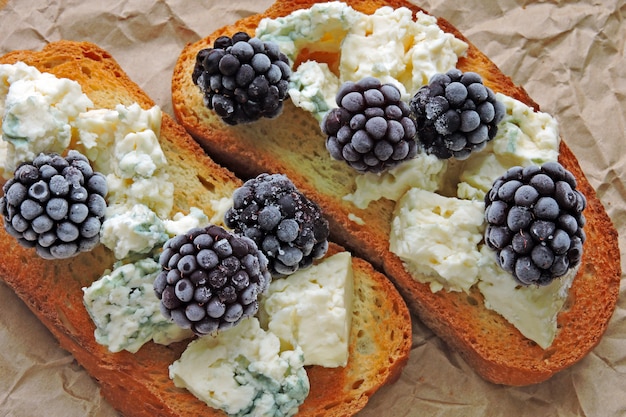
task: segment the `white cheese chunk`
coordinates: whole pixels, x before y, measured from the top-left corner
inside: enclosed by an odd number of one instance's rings
[[[434,192],[440,188],[442,179],[446,171],[447,161],[440,159],[433,155],[419,153],[416,157],[381,173],[366,173],[356,176],[355,181],[356,187],[353,193],[346,195],[343,199],[351,201],[357,208],[366,209],[370,202],[384,198],[394,201],[399,200],[410,188],[418,188]]]
[[[443,289],[450,291],[466,291],[477,282],[479,276],[482,272],[479,267],[480,254],[477,245],[482,240],[484,211],[484,203],[445,197],[429,191],[412,188],[397,203],[391,228],[390,239],[390,250],[402,259],[407,269],[418,280],[429,284],[433,292]]]
[[[279,337],[284,348],[292,349],[297,346],[302,347],[305,365],[320,365],[326,367],[346,366],[348,357],[353,299],[353,275],[351,255],[347,252],[340,252],[307,269],[300,270],[286,278],[272,281],[267,295],[263,299],[261,309],[266,316],[262,319],[267,322],[267,329]]]
[[[577,272],[577,268],[571,269],[563,276],[554,280],[546,286],[521,286],[511,276],[497,265],[494,252],[484,245],[481,249],[482,258],[480,264],[482,271],[482,277],[478,284],[479,289],[485,298],[485,306],[499,313],[519,330],[526,337],[534,341],[541,347],[545,349],[551,345],[558,331],[557,322],[557,316],[563,307],[567,299],[569,289]]]

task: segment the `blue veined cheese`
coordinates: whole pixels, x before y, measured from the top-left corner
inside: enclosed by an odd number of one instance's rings
[[[119,104],[113,109],[95,109],[82,113],[76,121],[77,135],[77,148],[91,160],[96,170],[105,173],[111,172],[111,166],[115,151],[115,143],[121,141],[128,134],[151,131],[155,137],[159,138],[162,119],[161,110],[156,105],[146,111],[135,103],[129,106]],[[157,161],[164,158],[158,154],[161,150],[159,146],[153,159]]]
[[[160,264],[151,258],[146,258],[133,263],[125,264],[117,263],[113,271],[105,275],[83,290],[83,302],[96,326],[94,334],[97,342],[108,347],[109,351],[116,352],[126,350],[133,353],[138,351],[146,342],[152,340],[156,343],[167,344],[185,339],[193,334],[188,330],[184,330],[163,316],[160,310],[160,302],[154,293],[153,282],[156,276],[161,270]]]
[[[210,406],[224,411],[233,416],[281,417],[294,415],[309,393],[310,387],[308,377],[304,368],[302,350],[297,347],[293,350],[281,351],[280,342],[277,336],[262,329],[257,318],[253,317],[241,321],[238,325],[220,332],[215,336],[207,336],[199,338],[190,343],[179,359],[172,364],[169,369],[170,377],[177,387],[186,389]]]
[[[392,83],[400,89],[403,99],[407,100],[436,73],[444,72],[455,67],[459,57],[467,51],[467,44],[440,29],[434,17],[421,12],[416,13],[414,21],[411,9],[383,7],[371,15],[361,13],[341,2],[329,2],[315,5],[308,9],[300,9],[287,16],[274,19],[262,19],[256,31],[256,36],[263,40],[276,42],[293,64],[302,50],[307,52],[313,59],[298,66],[292,74],[289,93],[295,105],[311,112],[320,121],[329,109],[336,107],[335,96],[340,85],[346,81],[356,81],[367,76],[377,77],[384,83]]]
[[[158,217],[156,213],[143,204],[136,204],[130,207],[118,205],[107,207],[105,218],[107,219],[103,224],[101,230],[101,242],[108,248],[113,251],[116,259],[121,259],[138,254],[149,254],[157,247],[162,245],[171,237],[184,233],[193,228],[207,226],[210,222],[207,215],[199,208],[191,207],[189,214],[177,213],[171,218],[162,219]]]
[[[166,232],[164,222],[149,208],[142,204],[135,204],[131,206],[117,205],[108,206],[105,213],[105,220],[101,227],[100,237],[101,243],[112,251],[117,259],[123,259],[132,254],[148,254],[156,245],[162,245],[169,237]]]
[[[466,291],[477,282],[482,272],[479,265],[481,257],[478,247],[484,232],[484,202],[445,197],[430,191],[412,188],[397,202],[391,226],[390,237],[390,251],[399,256],[406,268],[416,280],[429,284],[433,293],[442,289],[449,291]]]
[[[401,258],[407,270],[416,280],[430,285],[432,291],[467,291],[475,284],[483,295],[486,308],[494,310],[517,328],[526,337],[534,341],[544,349],[550,346],[557,332],[556,318],[567,298],[567,294],[577,271],[572,269],[563,277],[552,281],[548,286],[520,286],[511,274],[501,269],[497,264],[495,252],[482,243],[484,228],[484,202],[445,197],[426,191],[413,188],[397,204],[392,223],[390,238],[390,250]]]
[[[168,162],[159,142],[162,116],[161,111],[157,106],[145,110],[135,103],[129,106],[118,105],[113,109],[98,109],[82,113],[76,123],[78,134],[76,148],[92,160],[94,169],[105,174],[108,187],[107,201],[108,207],[101,230],[100,237],[103,244],[114,252],[117,259],[121,259],[132,253],[149,253],[155,245],[165,242],[167,236],[163,220],[168,218],[173,207],[173,196],[174,186],[165,171]]]
[[[283,349],[292,349],[298,345],[303,350],[305,365],[320,365],[326,367],[346,366],[348,360],[353,299],[353,281],[352,258],[349,252],[340,252],[304,270],[300,270],[285,279],[273,280],[267,294],[263,299],[260,311],[262,322],[267,323],[268,330],[279,337]]]
[[[316,4],[308,9],[299,9],[284,17],[262,19],[259,23],[256,30],[256,37],[264,41],[274,41],[291,62],[294,62],[302,49],[308,47],[315,47],[314,51],[319,51],[332,53],[337,51],[339,45],[350,30],[364,15],[344,3],[337,1]]]
[[[71,143],[73,122],[81,113],[93,106],[92,102],[82,91],[80,84],[72,80],[56,77],[52,74],[39,72],[35,67],[29,66],[21,62],[0,65],[0,115],[2,119],[2,146],[0,146],[0,170],[7,179],[21,162],[32,160],[41,152],[51,152],[62,153]]]
[[[541,165],[547,161],[558,161],[560,139],[557,121],[549,114],[537,111],[515,99],[497,92],[496,97],[504,104],[506,111],[503,119],[498,126],[498,132],[494,138],[483,151],[473,154],[466,162],[457,187],[457,196],[461,198],[483,200],[485,195],[490,189],[494,181],[510,168],[516,166]]]
[[[448,161],[440,159],[433,155],[419,153],[416,157],[381,173],[365,173],[355,177],[355,189],[353,193],[346,195],[343,199],[351,201],[357,208],[366,209],[370,202],[384,198],[394,201],[399,200],[410,188],[417,188],[435,192],[440,188],[442,179],[446,171]]]
[[[483,245],[480,250],[482,257],[480,262],[481,278],[477,285],[484,297],[486,307],[495,311],[511,323],[526,337],[534,341],[544,349],[548,348],[552,343],[558,331],[557,316],[563,307],[568,297],[568,291],[576,275],[578,268],[571,269],[565,275],[545,286],[523,286],[518,284],[511,275],[497,265],[495,252]]]
[[[409,100],[419,88],[428,83],[433,74],[445,72],[456,67],[458,57],[463,55],[468,47],[466,43],[441,30],[435,17],[421,12],[416,12],[414,21],[412,11],[404,7],[396,9],[387,6],[379,9],[372,15],[365,15],[352,27],[341,45],[342,51],[339,70],[341,81],[357,81],[367,76],[373,76],[385,83],[392,83],[399,87],[404,100]]]
[[[335,96],[340,87],[339,79],[334,75],[326,63],[320,63],[311,60],[303,63],[298,67],[298,71],[293,72],[290,78],[290,87],[288,91],[290,98],[295,105],[314,114],[317,119],[321,121],[325,113],[336,106]]]
[[[100,110],[84,113],[77,123],[79,140],[76,147],[81,151],[82,147],[88,158],[93,159],[94,169],[105,174],[109,191],[107,197],[108,204],[123,204],[129,207],[135,204],[145,204],[161,218],[166,218],[171,212],[173,205],[173,185],[164,169],[167,165],[167,161],[159,142],[161,119],[161,110],[156,106],[146,111],[136,103],[129,106],[117,105],[115,110]]]

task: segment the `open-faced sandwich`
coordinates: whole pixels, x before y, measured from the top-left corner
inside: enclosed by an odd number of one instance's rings
[[[328,221],[318,206],[302,194],[284,173],[263,174],[245,183],[207,157],[198,144],[131,81],[109,53],[90,43],[63,41],[48,44],[42,51],[14,51],[0,58],[0,108],[3,140],[0,149],[1,198],[0,275],[80,364],[97,380],[106,399],[125,416],[290,416],[343,416],[356,414],[379,387],[396,379],[407,360],[411,344],[411,320],[404,300],[385,276],[328,239]],[[243,219],[268,241],[264,249],[230,222]]]
[[[435,17],[403,0],[328,2],[278,0],[266,12],[237,21],[184,48],[175,68],[171,87],[175,116],[211,157],[245,179],[267,172],[284,173],[327,214],[331,237],[384,272],[400,290],[413,312],[486,379],[499,384],[526,385],[543,381],[580,360],[598,343],[614,310],[619,290],[620,264],[616,230],[559,131],[554,117],[539,110],[539,106],[447,21]]]

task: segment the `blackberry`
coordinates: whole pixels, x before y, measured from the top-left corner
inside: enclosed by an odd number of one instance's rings
[[[46,154],[42,153],[31,162],[24,162],[14,171],[14,177],[8,180],[3,187],[4,195],[0,200],[0,212],[4,218],[4,226],[8,233],[16,238],[21,245],[35,248],[38,255],[46,259],[58,259],[69,258],[92,249],[99,244],[99,234],[106,207],[105,197],[108,191],[105,177],[100,173],[94,172],[87,158],[76,150],[70,150],[66,158],[54,153]]]
[[[195,228],[169,239],[164,245],[159,260],[162,270],[155,279],[154,284],[155,293],[161,301],[161,310],[164,316],[172,320],[181,327],[190,329],[198,336],[215,333],[238,324],[244,318],[254,316],[258,310],[257,296],[266,291],[271,281],[271,277],[267,269],[267,259],[252,240],[246,237],[236,235],[216,225],[210,225],[204,228]]]
[[[383,84],[375,77],[367,77],[356,82],[345,82],[340,88],[336,96],[336,102],[339,107],[331,110],[326,114],[321,124],[322,132],[327,135],[326,147],[332,157],[337,160],[343,160],[359,172],[381,172],[416,156],[417,152],[417,144],[415,140],[416,127],[415,122],[410,116],[410,107],[401,100],[401,93],[393,84]]]
[[[421,87],[410,101],[410,106],[417,123],[417,137],[427,153],[433,154],[442,159],[455,158],[460,160],[465,159],[474,151],[480,151],[496,135],[499,123],[505,115],[504,105],[497,100],[492,90],[484,85],[479,74],[472,72],[462,72],[456,68],[444,73],[434,75],[428,85]]]
[[[205,105],[216,112],[225,122],[232,125],[253,122],[263,117],[274,118],[281,113],[287,93],[291,70],[288,59],[273,42],[264,42],[243,32],[238,32],[233,37],[223,36],[216,39],[212,48],[207,48],[199,51],[196,56],[196,61],[191,80],[201,89]]]
[[[505,270],[511,273],[523,285],[546,285],[580,263],[583,247],[586,237],[583,228],[586,222],[583,212],[586,206],[586,197],[575,188],[577,184],[573,175],[557,162],[548,162],[541,166],[515,167],[510,169],[501,177],[497,179],[485,197],[485,219],[487,223],[485,234],[486,244],[497,252],[497,263]]]
[[[289,179],[281,174],[262,174],[248,181],[233,194],[233,205],[225,215],[225,224],[236,232],[252,239],[268,258],[270,273],[276,277],[286,276],[300,269],[310,266],[314,260],[323,257],[328,248],[329,227],[318,206],[300,193]]]

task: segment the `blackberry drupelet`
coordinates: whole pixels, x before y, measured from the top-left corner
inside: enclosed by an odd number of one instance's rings
[[[497,126],[504,116],[505,112],[503,104],[497,100],[492,90],[483,85],[482,78],[477,73],[471,72],[464,73],[457,69],[452,69],[446,73],[433,76],[429,84],[420,88],[411,100],[410,106],[417,122],[417,137],[427,153],[433,154],[442,159],[454,158],[462,160],[467,158],[472,152],[481,150],[497,133]]]
[[[254,316],[258,310],[257,296],[266,291],[271,281],[271,276],[267,269],[267,259],[252,240],[246,237],[236,235],[216,225],[211,225],[205,228],[195,228],[169,239],[164,245],[159,260],[163,271],[155,278],[154,287],[155,293],[161,301],[161,310],[165,317],[170,318],[181,327],[190,329],[198,336],[215,333],[238,324],[244,318]]]
[[[300,269],[310,266],[314,260],[323,257],[328,248],[329,227],[318,206],[303,195],[284,174],[262,174],[248,181],[233,194],[233,205],[225,215],[225,224],[236,232],[252,239],[268,258],[270,273],[276,277],[286,276]]]
[[[339,107],[329,111],[321,122],[322,132],[327,135],[326,148],[334,159],[343,160],[359,172],[381,172],[416,156],[417,152],[417,144],[415,140],[416,127],[415,122],[410,116],[410,107],[401,98],[399,89],[391,84],[383,84],[375,77],[367,77],[356,82],[346,82],[340,88],[336,96],[336,102]]]
[[[3,187],[4,195],[0,200],[0,212],[4,218],[4,226],[8,233],[16,238],[24,247],[34,247],[38,255],[46,259],[62,259],[72,257],[82,252],[89,251],[98,245],[100,228],[104,217],[106,206],[105,197],[108,191],[105,177],[100,173],[94,172],[87,158],[76,150],[70,150],[66,158],[54,153],[46,154],[42,153],[31,162],[22,163],[14,172],[14,176]]]
[[[280,114],[286,97],[291,70],[288,60],[275,43],[262,41],[243,32],[238,32],[231,37],[223,36],[216,39],[212,48],[203,49],[198,52],[192,78],[203,94],[204,102],[207,107],[213,110],[228,124],[250,123],[263,117],[272,118]]]
[[[573,175],[557,162],[548,162],[541,166],[515,167],[510,169],[493,183],[493,187],[485,197],[485,217],[487,224],[485,235],[486,244],[497,252],[497,263],[505,270],[511,273],[523,285],[546,285],[580,263],[586,236],[583,229],[586,221],[583,212],[586,206],[586,197],[575,188],[577,184]]]

